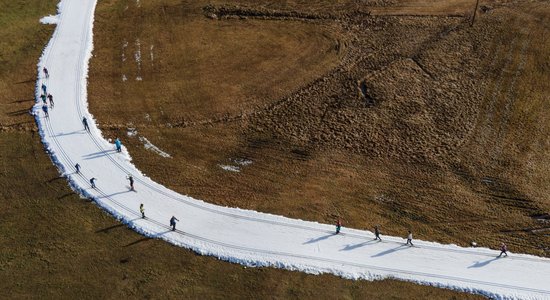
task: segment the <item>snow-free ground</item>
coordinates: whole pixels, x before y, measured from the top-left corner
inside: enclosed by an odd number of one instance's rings
[[[404,240],[398,237],[383,237],[383,242],[374,242],[372,232],[344,228],[341,234],[335,235],[333,225],[314,223],[234,208],[220,207],[176,193],[142,175],[132,164],[128,152],[116,153],[113,145],[103,139],[87,109],[86,79],[89,59],[92,51],[92,27],[96,0],[61,0],[56,30],[39,63],[39,72],[44,65],[49,69],[50,77],[45,79],[41,71],[35,99],[39,100],[41,83],[46,83],[49,92],[54,96],[55,106],[49,113],[49,118],[43,117],[41,101],[37,101],[34,110],[43,141],[56,164],[68,179],[72,187],[86,197],[94,199],[98,205],[144,235],[159,238],[200,253],[251,266],[270,266],[313,273],[330,273],[352,279],[371,279],[394,278],[482,294],[496,298],[550,299],[550,259],[512,253],[508,258],[496,258],[498,251],[482,248],[465,248],[415,240],[415,247],[403,246]],[[167,223],[172,215],[180,220],[177,231],[171,231]],[[81,121],[83,116],[87,117],[91,126],[91,133],[85,132]],[[127,177],[130,173],[136,181],[136,191],[130,191]],[[144,203],[146,218],[142,220],[139,210],[140,203]],[[93,177],[97,178],[97,189],[90,188],[89,180]],[[78,162],[81,166],[81,173],[76,175],[74,166]]]

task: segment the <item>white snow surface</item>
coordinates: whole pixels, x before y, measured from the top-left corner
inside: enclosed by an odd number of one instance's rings
[[[238,166],[226,165],[219,164],[218,166],[224,170],[232,172],[240,172],[240,168]]]
[[[171,155],[164,151],[159,148],[153,144],[146,138],[142,136],[140,136],[139,139],[144,145],[144,146],[147,150],[152,151],[157,154],[165,158],[171,158]]]
[[[40,19],[40,23],[45,24],[57,24],[59,21],[59,16],[57,15],[50,15],[48,16],[43,17]]]
[[[126,150],[121,154],[114,151],[114,146],[105,140],[88,111],[87,100],[87,80],[88,64],[92,51],[92,26],[96,0],[62,0],[59,5],[59,23],[38,64],[38,73],[45,65],[49,70],[49,79],[39,78],[36,90],[36,100],[40,94],[40,86],[44,79],[50,93],[57,99],[55,109],[51,110],[49,118],[44,118],[39,100],[34,108],[42,139],[54,162],[68,180],[71,187],[85,197],[93,199],[98,205],[135,230],[147,236],[161,239],[204,255],[212,255],[220,259],[249,266],[269,266],[316,274],[329,273],[351,279],[374,279],[391,278],[482,294],[493,298],[508,299],[550,299],[550,259],[513,253],[507,258],[497,259],[498,251],[482,248],[466,248],[417,240],[414,247],[405,247],[403,238],[383,236],[383,242],[374,242],[372,232],[345,228],[340,235],[334,235],[334,226],[234,208],[216,206],[172,191],[146,177],[132,164]],[[177,231],[171,231],[167,223],[172,215],[180,220]],[[129,173],[134,177],[136,192],[129,191],[126,177]],[[81,119],[87,115],[92,133],[84,131]],[[140,202],[144,204],[147,218],[141,219],[139,211]],[[97,178],[97,189],[91,189],[88,180],[93,177]],[[75,174],[74,165],[78,162],[81,166],[81,174]]]

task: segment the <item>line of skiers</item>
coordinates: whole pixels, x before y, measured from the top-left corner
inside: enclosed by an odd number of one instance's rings
[[[179,222],[179,218],[178,220],[175,216],[171,216],[169,223],[171,228],[172,226],[172,231],[176,231],[176,222]],[[127,178],[130,182],[131,191],[132,190],[134,190],[134,180],[132,176],[128,174]],[[146,218],[145,214],[145,210],[142,202],[139,207],[139,210],[141,214],[142,218]],[[94,177],[92,177],[89,181],[91,185],[92,188],[96,188],[95,181],[98,180]],[[75,166],[76,172],[77,174],[80,173],[80,165],[77,163]]]
[[[48,110],[48,100],[52,110],[54,106],[53,94],[47,93],[47,87],[43,82],[41,86],[42,93],[40,97],[43,102],[42,110],[44,111],[45,117],[49,117]],[[379,225],[375,225],[374,230],[375,240],[382,241]],[[414,246],[412,242],[413,236],[412,232],[409,229],[405,245]],[[501,253],[498,255],[499,259],[502,255],[507,256],[507,245],[502,242],[500,247]],[[172,231],[176,230],[176,222],[179,221],[174,215],[170,219],[170,226],[172,227]],[[116,137],[115,144],[116,152],[122,152],[122,145],[120,140]],[[126,178],[130,184],[130,190],[134,191],[134,178],[129,174]],[[86,117],[83,117],[82,121],[85,131],[90,132],[90,128]],[[336,234],[340,233],[342,226],[342,222],[340,218],[338,218],[336,224]],[[93,177],[89,180],[92,188],[96,188],[95,182],[97,179]],[[140,212],[143,218],[145,218],[144,204],[140,204]],[[49,70],[44,66],[43,71],[45,78],[49,78]],[[77,163],[75,167],[77,175],[80,172],[80,165]]]
[[[41,83],[41,88],[42,92],[40,97],[43,103],[42,109],[45,115],[45,117],[49,117],[48,108],[48,102],[51,109],[55,108],[54,107],[54,102],[53,95],[47,92],[47,87],[45,83]],[[172,231],[176,230],[176,224],[179,220],[173,215],[170,219],[169,223],[172,228]],[[119,138],[116,138],[115,143],[116,151],[121,153],[122,149],[122,144]],[[82,122],[85,131],[90,132],[90,128],[86,117],[83,117]],[[129,180],[130,186],[130,190],[134,191],[134,179],[130,174],[125,179]],[[96,184],[97,178],[93,177],[89,179],[91,188],[96,188]],[[145,218],[145,212],[144,205],[140,203],[140,212],[143,218]],[[50,78],[48,69],[44,66],[43,72],[46,79]],[[81,170],[80,164],[76,163],[75,166],[76,174],[80,174]]]
[[[134,185],[134,181],[133,176],[129,175],[125,178],[130,181],[130,189],[131,191],[135,191]],[[96,188],[95,182],[97,181],[97,178],[93,177],[89,180],[91,187],[92,188]],[[80,166],[78,163],[74,166],[76,171],[75,172],[76,174],[80,174]]]
[[[122,152],[122,144],[119,138],[116,138],[115,141],[115,148],[118,153]],[[85,117],[82,118],[82,122],[85,131],[90,132],[90,129],[87,118]]]
[[[176,223],[179,222],[179,218],[178,220],[175,216],[172,216],[169,221],[169,225],[173,228],[170,230],[175,231],[176,229]],[[142,218],[146,218],[145,213],[145,211],[143,203],[141,203],[139,207],[139,208]]]
[[[44,113],[45,117],[49,118],[49,109],[54,109],[54,102],[53,95],[47,92],[47,87],[45,83],[41,83],[41,90],[42,92],[40,97],[43,103],[42,109]],[[119,138],[116,138],[115,143],[115,147],[117,152],[122,152],[122,144]],[[85,131],[90,132],[90,128],[86,117],[82,117],[82,122]],[[49,73],[48,69],[44,66],[43,71],[45,78],[49,78]],[[49,101],[49,107],[47,106]]]
[[[49,118],[49,109],[53,109],[54,107],[54,102],[52,94],[47,92],[47,87],[44,82],[41,85],[41,89],[42,93],[41,93],[40,97],[42,101],[43,102],[42,109],[46,118]],[[49,73],[46,67],[44,67],[43,70],[45,77],[45,78],[49,78]],[[50,106],[48,108],[48,101]]]
[[[116,138],[115,141],[115,148],[118,153],[122,152],[122,144],[119,138]],[[85,131],[90,132],[90,129],[87,118],[85,117],[82,118],[82,122]]]
[[[505,258],[506,257],[508,256],[507,251],[508,253],[508,249],[506,244],[505,243],[501,243],[500,248],[500,254],[496,257],[500,258],[503,254]],[[412,243],[413,237],[412,231],[410,230],[409,229],[406,239],[406,241],[405,245],[407,246],[414,247],[414,244]],[[375,225],[374,228],[374,232],[375,238],[372,240],[377,240],[381,242],[382,240],[380,236],[381,234],[379,225]],[[335,234],[339,234],[341,231],[342,225],[342,221],[339,217],[336,222],[336,229]]]

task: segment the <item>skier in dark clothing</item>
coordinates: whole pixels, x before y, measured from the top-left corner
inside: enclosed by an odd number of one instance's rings
[[[407,245],[414,246],[412,242],[413,236],[411,231],[409,230],[408,232],[407,241],[405,245]]]
[[[44,73],[46,78],[49,78],[49,73],[47,68],[45,66],[43,69],[43,73]]]
[[[140,204],[140,212],[142,216],[142,218],[145,218],[144,205],[142,204]]]
[[[130,175],[129,174],[126,178],[129,180],[130,184],[130,188],[133,192],[134,188],[134,180],[132,176]]]
[[[47,96],[45,94],[41,94],[41,95],[40,97],[43,102],[43,104],[47,104]]]
[[[46,104],[45,103],[42,107],[43,112],[44,110],[45,117],[49,117],[48,110],[48,108]]]
[[[48,94],[47,98],[48,98],[50,105],[50,106],[53,110],[54,107],[54,105],[53,96],[50,94]]]
[[[374,240],[377,240],[382,241],[380,237],[380,232],[379,227],[377,224],[374,228],[375,238]]]
[[[176,229],[176,221],[180,221],[174,216],[172,216],[172,218],[170,220],[170,226],[172,227],[172,231],[175,231]]]
[[[80,173],[80,165],[77,163],[75,166],[76,172],[77,174]]]
[[[42,82],[41,88],[43,92],[43,94],[47,94],[47,88],[45,84],[43,83]]]
[[[121,152],[121,142],[118,137],[117,139],[116,137],[115,144],[116,150],[117,152]]]
[[[507,245],[505,243],[501,243],[501,247],[500,248],[501,252],[498,257],[499,258],[504,254],[506,258],[508,256],[507,251]]]
[[[92,178],[89,180],[92,188],[96,188],[95,182],[96,180],[96,178]]]
[[[86,131],[90,132],[90,130],[86,117],[83,117],[82,122]]]
[[[342,223],[340,219],[338,217],[336,224],[336,234],[339,234],[342,226]]]

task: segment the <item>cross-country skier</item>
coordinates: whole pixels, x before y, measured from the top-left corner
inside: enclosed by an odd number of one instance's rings
[[[140,207],[140,211],[143,219],[144,218],[145,218],[144,206],[141,202]]]
[[[176,229],[176,221],[180,221],[174,216],[172,216],[170,220],[170,226],[172,226],[172,231],[175,231]]]
[[[339,234],[342,226],[342,222],[341,222],[340,218],[338,218],[336,224],[336,234]]]
[[[116,150],[117,152],[121,152],[121,140],[120,142],[119,138],[116,138],[115,142]]]
[[[374,240],[377,240],[382,241],[380,237],[380,232],[379,227],[377,224],[374,228],[375,238]]]
[[[500,258],[504,253],[505,257],[508,256],[507,251],[507,245],[505,243],[501,243],[501,247],[500,248],[501,252],[498,257]]]
[[[43,102],[43,104],[47,104],[47,96],[45,94],[41,94],[41,95],[40,97]]]
[[[41,88],[43,92],[43,94],[45,94],[46,96],[47,92],[47,88],[45,84],[43,83],[42,82]]]
[[[408,232],[407,241],[405,245],[407,245],[414,246],[412,242],[413,236],[411,231],[409,230]]]
[[[43,112],[44,110],[45,117],[49,117],[48,111],[48,107],[45,103],[42,107]]]
[[[126,178],[129,180],[130,184],[130,188],[133,192],[134,188],[134,180],[132,176],[130,175],[129,174]]]
[[[77,174],[80,173],[80,166],[77,162],[75,166],[76,172]]]
[[[49,73],[47,68],[45,66],[43,69],[43,73],[44,73],[46,78],[49,78]]]
[[[92,178],[89,180],[92,188],[96,188],[95,182],[96,180],[96,178]]]
[[[90,132],[90,130],[86,117],[83,117],[82,122],[86,131]]]
[[[50,105],[50,106],[53,110],[54,107],[54,105],[53,96],[50,94],[48,94],[47,98],[48,98]]]

